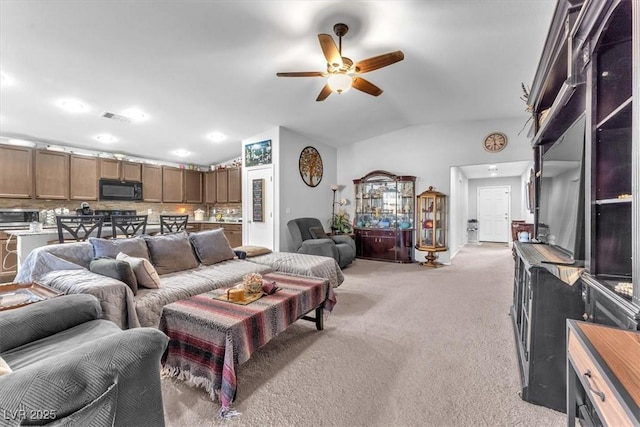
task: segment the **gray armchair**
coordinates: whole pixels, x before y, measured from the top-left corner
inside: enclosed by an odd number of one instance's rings
[[[356,253],[356,248],[354,240],[349,235],[337,235],[329,236],[325,233],[321,223],[317,218],[299,218],[288,221],[287,225],[295,248],[298,253],[311,254],[335,258],[341,268],[348,266],[355,259]]]
[[[139,426],[143,425],[164,426],[164,417],[160,379],[160,359],[168,343],[168,337],[154,328],[136,328],[123,331],[112,322],[100,319],[102,313],[98,299],[88,294],[74,294],[43,301],[21,308],[0,312],[0,356],[8,365],[12,372],[0,376],[0,414],[6,414],[0,421],[1,426],[49,423],[56,426],[88,425]]]

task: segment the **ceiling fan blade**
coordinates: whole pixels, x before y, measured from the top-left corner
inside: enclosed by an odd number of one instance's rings
[[[326,73],[322,72],[317,72],[313,71],[315,72],[279,72],[278,71],[277,76],[282,77],[322,77],[326,75]]]
[[[332,92],[332,91],[329,85],[327,84],[325,84],[325,85],[318,96],[316,100],[317,101],[322,101],[326,99]]]
[[[337,69],[343,65],[342,58],[340,52],[333,39],[330,35],[326,34],[319,34],[318,36],[323,53],[326,59],[328,64],[330,64]]]
[[[383,90],[370,82],[360,77],[354,77],[352,83],[352,87],[358,90],[362,91],[366,93],[374,96],[378,96],[383,93]]]
[[[400,61],[404,59],[404,55],[402,51],[396,51],[370,58],[360,61],[355,64],[355,68],[356,72],[363,73],[369,72],[392,64]]]

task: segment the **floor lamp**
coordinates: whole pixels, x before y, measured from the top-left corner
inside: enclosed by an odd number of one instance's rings
[[[336,196],[336,192],[340,187],[340,185],[336,184],[332,184],[331,187],[330,187],[333,193],[332,209],[331,226],[331,233],[335,234],[336,229],[335,225],[335,212]]]

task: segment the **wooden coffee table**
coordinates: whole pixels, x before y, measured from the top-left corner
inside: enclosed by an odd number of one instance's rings
[[[0,311],[18,308],[37,302],[62,295],[62,292],[56,290],[36,282],[31,283],[12,283],[0,284]]]
[[[326,279],[277,273],[263,275],[266,280],[274,280],[279,290],[271,295],[267,295],[247,305],[242,305],[216,298],[225,294],[228,288],[223,288],[169,304],[164,307],[159,328],[171,338],[162,360],[164,374],[186,378],[190,383],[204,387],[212,398],[218,397],[221,404],[220,415],[224,417],[236,395],[237,387],[235,367],[248,360],[253,352],[264,345],[298,319],[314,320],[317,330],[323,330],[323,310],[330,310],[336,302],[332,287]],[[307,316],[311,311],[315,311],[315,317]]]

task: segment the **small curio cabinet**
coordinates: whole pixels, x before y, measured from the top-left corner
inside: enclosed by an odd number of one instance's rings
[[[356,201],[354,221],[354,229],[356,245],[356,256],[360,258],[405,263],[412,262],[414,223],[414,200],[415,176],[398,176],[385,171],[376,170],[359,179],[354,180]]]
[[[428,190],[417,196],[416,222],[417,234],[417,240],[416,249],[420,251],[427,251],[426,262],[420,264],[429,267],[437,267],[443,264],[436,262],[438,252],[447,250],[446,243],[446,195],[434,190],[431,185]]]

